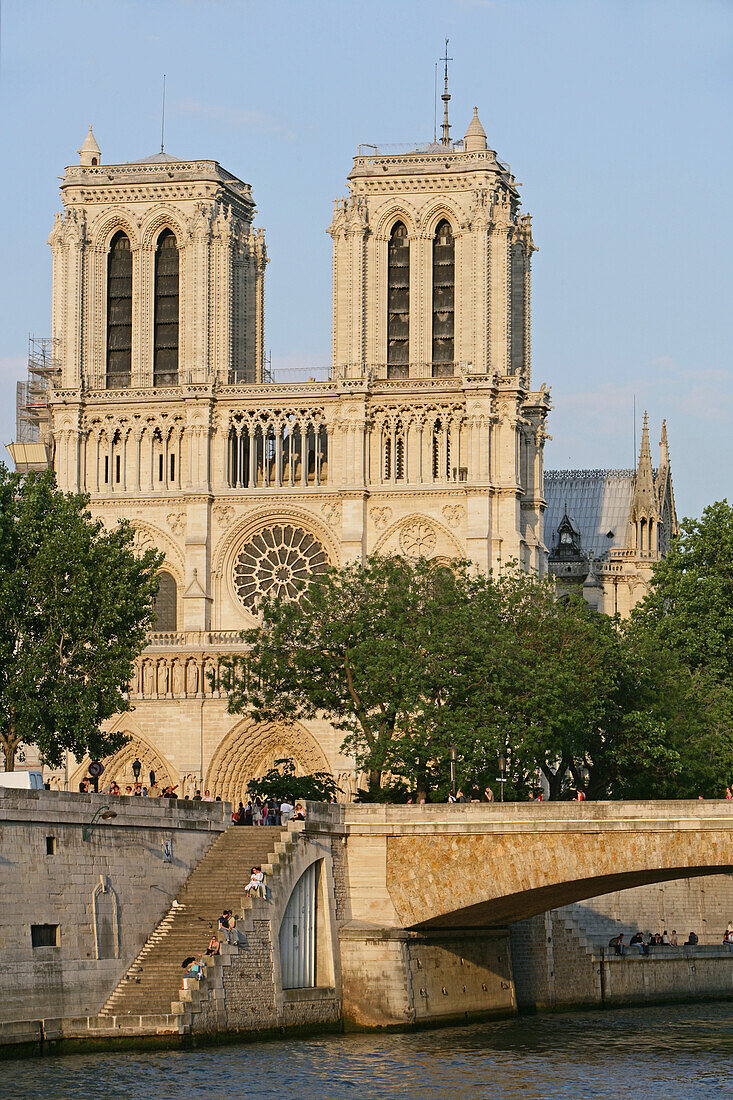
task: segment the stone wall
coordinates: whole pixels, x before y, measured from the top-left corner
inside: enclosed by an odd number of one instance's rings
[[[579,1006],[599,1003],[601,998],[600,965],[586,949],[585,944],[565,926],[556,913],[550,912],[514,923],[510,929],[511,957],[518,1009],[538,1010],[571,1005]]]
[[[345,1024],[347,1028],[396,1027],[431,1022],[461,1021],[514,1012],[516,1008],[508,935],[502,930],[455,930],[445,933],[417,933],[394,929],[369,929],[350,923],[340,929],[340,942]]]
[[[224,804],[18,790],[0,788],[0,1022],[96,1014],[166,912],[187,877],[228,822],[229,808]],[[58,946],[32,946],[31,926],[51,925]],[[100,820],[85,840],[82,831],[102,807],[115,816]],[[172,863],[163,861],[162,841],[172,841]]]

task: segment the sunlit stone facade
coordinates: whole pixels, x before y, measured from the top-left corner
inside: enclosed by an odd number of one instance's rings
[[[352,763],[340,753],[340,736],[324,721],[277,729],[230,716],[211,682],[220,658],[238,647],[238,632],[256,622],[258,598],[268,592],[291,596],[308,576],[379,551],[437,558],[468,557],[483,571],[513,561],[544,573],[542,460],[549,396],[533,386],[530,359],[530,267],[534,244],[510,169],[498,161],[475,114],[463,142],[443,142],[397,152],[370,147],[355,157],[348,197],[337,201],[329,232],[333,240],[333,361],[328,381],[284,385],[265,380],[263,364],[265,240],[252,223],[255,209],[250,187],[211,161],[184,161],[164,153],[132,164],[105,165],[91,132],[61,185],[63,208],[53,226],[53,332],[61,359],[61,379],[52,396],[52,460],[60,488],[90,493],[92,511],[109,525],[129,518],[140,546],[155,546],[164,553],[156,632],[137,665],[130,691],[135,710],[113,723],[132,735],[130,745],[108,763],[105,775],[129,783],[135,757],[160,780],[239,799],[249,778],[281,755],[292,755],[303,769],[329,768],[339,777],[346,795],[355,789]],[[68,776],[73,784],[87,765],[79,761]]]

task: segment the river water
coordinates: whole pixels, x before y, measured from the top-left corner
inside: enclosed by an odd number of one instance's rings
[[[384,1035],[330,1036],[145,1054],[99,1054],[0,1062],[0,1098],[58,1100],[101,1098],[196,1098],[318,1100],[369,1098],[373,1100],[433,1100],[446,1097],[567,1100],[603,1097],[631,1100],[733,1098],[733,1004],[706,1004],[529,1016],[467,1027]]]

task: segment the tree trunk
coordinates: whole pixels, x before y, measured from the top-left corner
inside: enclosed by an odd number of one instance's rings
[[[382,773],[381,769],[374,768],[369,770],[369,791],[372,796],[381,792]]]
[[[566,759],[563,759],[554,772],[550,768],[545,765],[541,765],[541,769],[549,785],[549,800],[559,800],[562,789],[562,785],[565,774],[568,768],[568,763]]]
[[[0,745],[3,751],[5,764],[5,771],[10,772],[14,771],[15,759],[16,751],[19,744],[19,740],[11,736],[7,737],[0,735]]]

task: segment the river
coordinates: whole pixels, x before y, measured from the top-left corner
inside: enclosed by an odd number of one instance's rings
[[[176,1098],[317,1100],[365,1097],[371,1100],[434,1100],[451,1097],[585,1100],[598,1097],[631,1100],[733,1098],[733,1004],[704,1004],[526,1016],[467,1027],[394,1034],[329,1036],[144,1054],[96,1054],[0,1062],[0,1098],[62,1100],[101,1098]]]

